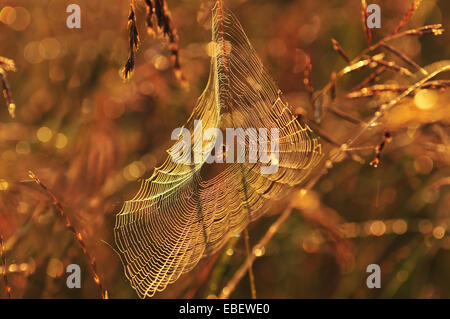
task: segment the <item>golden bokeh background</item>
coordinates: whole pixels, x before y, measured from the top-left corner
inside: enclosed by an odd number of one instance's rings
[[[120,259],[113,249],[114,219],[124,200],[130,199],[139,188],[139,180],[150,176],[154,167],[162,163],[171,144],[170,133],[186,121],[208,78],[210,51],[210,9],[214,2],[197,0],[167,1],[179,38],[181,68],[188,86],[182,86],[173,73],[167,41],[159,31],[155,38],[146,35],[144,23],[145,7],[139,0],[135,4],[141,43],[136,58],[136,69],[128,82],[123,81],[119,74],[128,56],[127,24],[129,1],[87,0],[5,0],[0,4],[0,56],[14,60],[17,71],[7,73],[16,108],[16,117],[12,120],[2,98],[0,105],[0,231],[5,243],[8,281],[14,298],[97,298],[98,294],[87,259],[48,196],[27,174],[31,170],[56,195],[96,261],[102,284],[112,298],[137,298],[124,275]],[[374,298],[450,298],[450,194],[449,190],[450,136],[450,91],[425,89],[408,98],[386,115],[372,136],[365,139],[357,153],[362,162],[345,159],[335,165],[300,202],[299,208],[279,230],[267,246],[254,252],[258,257],[254,266],[257,293],[260,298]],[[335,38],[352,58],[367,46],[362,26],[360,1],[290,0],[228,0],[225,4],[234,11],[262,60],[282,90],[287,101],[307,118],[313,118],[308,93],[303,86],[303,73],[307,64],[307,55],[311,56],[313,88],[319,89],[326,85],[332,72],[345,67],[345,61],[332,49],[331,38]],[[236,240],[219,254],[204,261],[156,298],[215,297],[246,257],[243,242]],[[405,28],[441,23],[446,31],[440,36],[406,37],[391,44],[422,66],[450,58],[450,2],[445,0],[424,0]],[[337,106],[363,120],[375,112],[381,98],[349,99],[344,95],[369,74],[362,72],[346,76],[337,87]],[[369,1],[381,5],[382,29],[372,31],[375,40],[390,35],[413,1]],[[351,135],[356,126],[331,114],[325,114],[320,129],[342,143]],[[281,211],[281,207],[250,227],[251,242],[256,244]],[[82,268],[82,289],[67,289],[65,267],[74,262]],[[382,271],[382,288],[369,290],[366,285],[366,266],[372,263],[380,264]],[[383,151],[379,168],[368,166],[384,129],[392,132],[393,138]],[[66,6],[75,2],[81,6],[81,29],[66,28]],[[231,297],[250,297],[248,280],[245,276]],[[382,78],[382,83],[397,84],[398,74],[391,72]],[[339,240],[330,235],[334,231],[343,234]],[[396,93],[388,93],[383,99],[393,98]],[[0,296],[5,297],[2,281]]]

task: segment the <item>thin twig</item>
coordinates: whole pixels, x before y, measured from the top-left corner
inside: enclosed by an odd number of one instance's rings
[[[434,77],[439,74],[450,70],[450,65],[446,65],[446,66],[438,70],[431,73],[425,77],[421,80],[417,82],[395,98],[386,103],[382,104],[379,111],[375,113],[375,114],[369,122],[353,137],[348,141],[347,146],[352,146],[355,142],[362,134],[382,117],[383,117],[386,112],[390,110],[402,100],[410,94],[420,88],[423,84],[427,82]]]
[[[267,244],[276,233],[281,226],[288,218],[291,214],[292,210],[292,206],[288,206],[278,218],[270,227],[269,229],[263,237],[254,248],[244,262],[235,273],[232,278],[221,291],[219,298],[224,299],[229,298],[230,294],[233,292],[237,285],[251,266],[256,258],[255,248],[260,248],[266,246]]]
[[[129,42],[129,55],[126,63],[121,72],[124,80],[128,80],[135,67],[135,54],[138,49],[140,41],[136,23],[135,11],[134,6],[134,1],[130,5],[128,20]]]
[[[8,284],[7,271],[7,267],[5,249],[4,244],[3,237],[4,236],[0,235],[0,247],[2,259],[3,267],[3,271],[2,273],[5,286],[5,292],[9,299],[11,299],[11,288]]]
[[[350,61],[349,57],[348,56],[345,52],[342,47],[339,43],[338,41],[333,38],[330,40],[332,41],[333,49],[339,53],[344,59],[348,64]]]
[[[4,58],[0,57],[0,81],[2,84],[2,89],[3,93],[10,116],[14,119],[15,117],[15,112],[16,106],[13,99],[12,94],[6,74],[7,70],[11,71],[15,71],[15,67],[14,64],[11,60]],[[5,63],[8,62],[10,63]]]
[[[77,241],[81,247],[84,254],[88,260],[93,274],[93,279],[95,283],[98,287],[101,298],[106,299],[108,298],[108,293],[103,291],[102,284],[99,276],[97,271],[97,267],[96,263],[95,258],[90,255],[85,244],[81,233],[76,230],[73,225],[71,221],[65,212],[61,203],[57,198],[55,194],[41,182],[39,178],[31,171],[29,171],[29,177],[33,179],[49,196],[53,200],[53,204],[55,208],[59,211],[60,215],[64,218],[66,223],[66,227],[73,233]]]
[[[334,107],[329,107],[328,109],[329,111],[337,116],[342,118],[354,124],[358,124],[358,125],[363,123],[363,121],[362,121],[350,114],[346,113],[346,112]]]
[[[382,104],[379,109],[374,115],[369,122],[368,122],[352,137],[348,139],[346,143],[342,144],[341,146],[326,163],[324,168],[309,182],[308,186],[313,187],[319,179],[327,173],[328,169],[332,167],[334,162],[340,158],[345,154],[348,148],[352,147],[357,140],[363,135],[363,133],[381,118],[383,117],[386,112],[390,110],[406,97],[411,94],[415,91],[420,88],[428,81],[440,73],[445,72],[450,70],[450,64],[444,67],[428,75],[428,76],[417,82],[395,98],[386,103]]]
[[[396,27],[393,33],[393,34],[397,34],[400,30],[410,19],[413,14],[421,3],[421,0],[414,0],[411,6],[405,15]]]
[[[145,0],[146,8],[146,20],[147,32],[148,34],[153,36],[155,35],[155,31],[152,19],[154,8],[153,4],[151,0]]]
[[[366,55],[363,57],[366,58],[372,61],[372,62],[385,67],[389,69],[391,69],[404,75],[412,77],[413,75],[409,70],[403,67],[397,65],[395,62],[391,61],[386,61],[381,58],[374,57]]]
[[[311,121],[308,125],[312,127],[313,131],[321,138],[327,142],[331,144],[336,147],[340,147],[341,144],[334,140],[334,138],[330,136],[321,129],[315,122]]]
[[[209,277],[210,278],[207,291],[205,296],[206,298],[211,295],[217,295],[219,287],[219,284],[222,278],[231,257],[234,253],[235,246],[237,245],[239,237],[233,236],[228,242],[221,255],[221,256]]]
[[[410,58],[398,50],[386,43],[384,43],[383,42],[382,47],[387,49],[389,51],[397,56],[401,59],[407,64],[413,67],[419,71],[424,75],[426,75],[428,74],[425,69],[421,67]]]
[[[380,163],[381,153],[387,143],[391,142],[392,138],[392,136],[389,132],[385,132],[382,140],[375,148],[375,156],[374,158],[369,164],[374,167],[377,168]]]
[[[368,45],[371,46],[372,44],[372,35],[371,31],[368,27],[367,24],[368,14],[367,9],[367,5],[366,0],[361,0],[362,6],[362,13],[361,11],[362,17],[362,22],[364,30],[367,40]]]
[[[381,67],[379,67],[371,74],[361,82],[361,83],[354,87],[351,91],[358,90],[364,88],[370,84],[371,84],[378,81],[380,76],[388,69],[382,65]]]
[[[395,84],[377,84],[379,85],[368,86],[356,91],[353,90],[345,95],[346,98],[352,98],[350,99],[370,97],[382,94],[383,93],[400,93],[406,91],[410,86],[403,86]],[[430,81],[422,84],[420,87],[422,89],[445,90],[450,88],[450,80],[437,80],[433,81]]]
[[[379,48],[382,44],[407,36],[420,36],[430,34],[437,36],[442,35],[444,31],[441,24],[433,24],[431,25],[427,25],[419,28],[407,30],[400,33],[394,34],[386,37],[382,39],[373,45],[367,48],[361,52],[361,54],[354,58],[350,63],[355,63],[360,60],[362,56],[367,54]]]
[[[158,25],[162,30],[164,35],[168,38],[169,42],[169,49],[171,53],[171,58],[174,72],[176,77],[185,88],[187,86],[187,82],[183,74],[179,58],[179,51],[177,30],[176,29],[173,22],[170,11],[165,0],[154,0],[154,11],[157,18]]]
[[[304,75],[303,82],[308,93],[310,98],[311,103],[312,101],[313,92],[314,90],[312,84],[312,65],[311,60],[309,55],[306,55],[306,65],[304,71]]]
[[[254,266],[250,265],[248,270],[249,276],[249,280],[252,298],[252,299],[256,299],[256,293],[255,280],[253,271],[253,267]],[[244,232],[244,236],[245,246],[247,258],[250,256],[250,250],[249,235],[248,228],[246,228]]]
[[[420,36],[428,34],[431,34],[435,36],[442,35],[444,31],[441,24],[434,24],[432,25],[428,25],[415,29],[406,30],[406,31],[388,36],[382,39],[375,44],[365,49],[356,57],[350,61],[349,65],[340,71],[336,73],[337,77],[338,78],[360,68],[365,66],[369,64],[370,60],[361,60],[363,56],[379,48],[384,44],[391,41],[407,36]],[[330,90],[335,84],[332,78],[329,83],[322,88],[316,96],[315,99],[316,100]]]

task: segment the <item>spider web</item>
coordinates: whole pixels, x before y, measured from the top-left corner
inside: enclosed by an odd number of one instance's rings
[[[205,177],[206,164],[205,159],[197,163],[186,164],[173,161],[170,155],[160,167],[155,168],[152,176],[143,182],[139,191],[133,199],[125,202],[121,211],[117,214],[114,235],[125,269],[125,274],[140,297],[150,297],[178,279],[180,275],[193,269],[201,259],[218,251],[230,238],[242,232],[250,222],[254,221],[269,210],[273,202],[287,196],[294,186],[303,183],[321,159],[321,146],[308,126],[301,124],[286,103],[282,101],[280,91],[260,61],[236,17],[230,12],[216,6],[212,10],[212,54],[209,80],[205,90],[199,98],[190,117],[184,127],[193,132],[195,120],[202,120],[203,128],[278,128],[278,172],[271,174],[261,174],[262,163],[243,163],[221,164],[222,169],[213,171],[212,176]],[[192,149],[207,153],[215,141],[215,136],[202,145],[192,141]],[[246,147],[255,147],[245,139]],[[274,143],[272,135],[268,142]]]

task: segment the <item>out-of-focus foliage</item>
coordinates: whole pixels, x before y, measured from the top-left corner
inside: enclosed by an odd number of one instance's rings
[[[0,6],[0,56],[14,60],[18,72],[7,74],[16,107],[14,120],[10,116],[3,100],[0,104],[0,233],[5,239],[8,278],[13,297],[50,298],[71,297],[94,298],[99,296],[87,260],[47,194],[29,179],[27,171],[32,170],[60,201],[75,227],[82,234],[91,255],[95,256],[102,283],[112,298],[133,298],[137,296],[125,278],[119,257],[111,247],[114,218],[124,200],[130,199],[140,186],[137,180],[147,177],[166,156],[172,130],[185,122],[206,83],[209,70],[210,8],[214,3],[207,1],[167,1],[179,36],[180,63],[189,88],[180,84],[172,70],[167,42],[158,32],[155,39],[145,35],[145,6],[137,0],[136,15],[141,41],[132,78],[124,84],[119,74],[128,56],[127,24],[129,1],[86,0],[74,1],[5,0]],[[358,153],[365,163],[347,159],[337,164],[298,205],[303,214],[294,213],[260,254],[254,266],[258,297],[296,298],[303,297],[450,297],[450,238],[447,233],[450,222],[450,194],[448,190],[450,171],[449,91],[423,90],[393,109],[370,137],[362,141]],[[332,49],[331,38],[337,39],[351,59],[367,46],[361,22],[361,1],[278,1],[228,0],[227,4],[239,18],[260,57],[283,91],[286,100],[308,118],[312,118],[309,96],[302,83],[308,54],[312,64],[312,86],[319,90],[329,81],[330,74],[345,66],[345,61]],[[233,241],[223,252],[200,263],[198,267],[156,297],[204,297],[216,295],[245,258],[244,243]],[[449,36],[446,31],[442,36],[406,37],[391,44],[422,66],[450,57]],[[345,94],[369,74],[363,71],[348,76],[338,83],[338,98],[333,104],[364,121],[374,112],[381,99],[391,99],[394,95],[356,100],[345,98]],[[450,25],[450,2],[443,0],[424,0],[405,28],[415,28],[428,24],[442,23],[447,32]],[[382,7],[382,28],[373,32],[374,41],[391,34],[410,6],[410,1],[373,1]],[[325,111],[320,129],[342,144],[357,126]],[[380,263],[382,270],[382,290],[366,288],[366,265]],[[65,267],[72,263],[81,264],[82,289],[67,289]],[[81,5],[82,29],[66,28],[66,6],[75,2]],[[384,127],[394,138],[383,150],[379,168],[369,166],[375,144],[380,142]],[[250,227],[251,241],[257,242],[277,216],[269,216]],[[231,296],[249,297],[249,286],[245,277]],[[400,84],[397,73],[385,72],[381,77],[385,83]],[[345,239],[336,239],[332,230],[342,233]],[[271,215],[282,212],[275,207]]]

